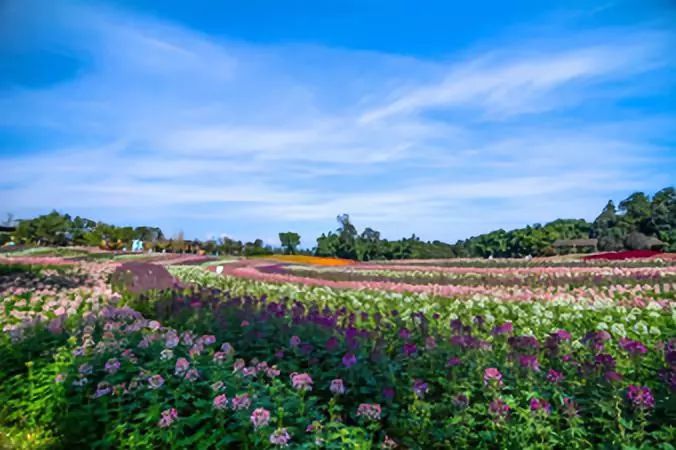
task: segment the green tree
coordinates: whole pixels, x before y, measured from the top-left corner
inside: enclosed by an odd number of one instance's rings
[[[296,254],[296,248],[300,245],[301,237],[298,233],[287,231],[289,232],[280,232],[279,235],[280,242],[286,254]]]

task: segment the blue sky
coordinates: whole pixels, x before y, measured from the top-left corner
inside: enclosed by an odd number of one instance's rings
[[[228,236],[248,240],[258,237],[275,244],[277,231],[298,230],[309,247],[322,231],[335,228],[335,215],[348,212],[358,227],[372,226],[391,239],[415,233],[425,239],[455,240],[501,227],[508,229],[562,217],[593,219],[608,199],[620,200],[637,189],[651,193],[676,181],[676,6],[670,1],[547,2],[253,1],[240,2],[154,1],[90,2],[11,0],[0,3],[0,209],[23,218],[56,209],[118,224],[159,225],[170,235],[182,229],[188,237]]]

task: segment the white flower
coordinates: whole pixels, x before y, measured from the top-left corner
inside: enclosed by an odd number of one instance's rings
[[[597,330],[606,330],[608,329],[608,325],[604,322],[599,322],[596,327]]]

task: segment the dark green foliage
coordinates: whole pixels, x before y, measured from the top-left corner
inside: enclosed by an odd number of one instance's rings
[[[290,232],[280,232],[279,235],[280,242],[286,254],[295,254],[297,248],[300,244],[301,236],[297,233],[288,231]]]

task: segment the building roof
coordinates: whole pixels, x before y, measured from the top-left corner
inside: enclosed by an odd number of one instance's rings
[[[562,240],[560,239],[555,241],[552,245],[555,247],[579,247],[596,246],[599,240],[595,239],[578,239]]]

